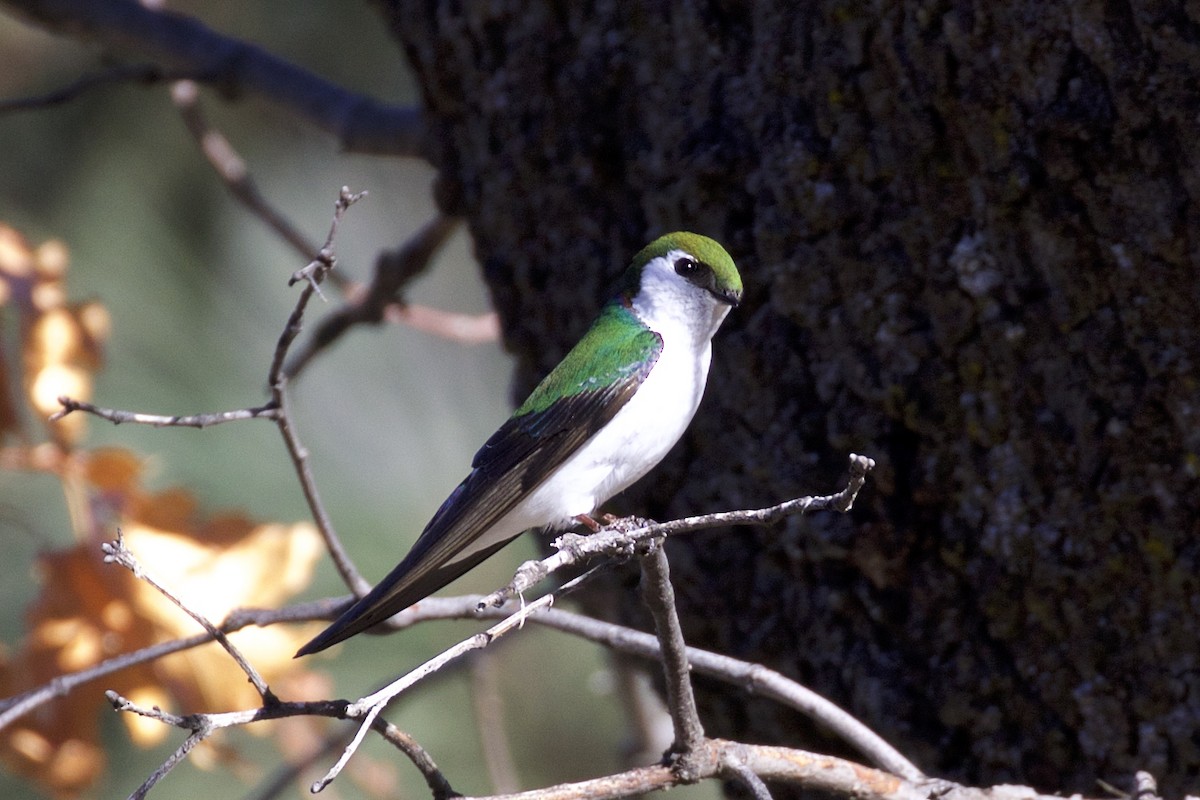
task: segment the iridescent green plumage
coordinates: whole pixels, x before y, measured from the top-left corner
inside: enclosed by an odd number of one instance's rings
[[[545,378],[513,414],[514,418],[545,411],[558,400],[583,393],[603,389],[637,375],[639,371],[648,370],[661,348],[661,338],[649,329],[618,299],[606,305],[596,321],[584,337]]]

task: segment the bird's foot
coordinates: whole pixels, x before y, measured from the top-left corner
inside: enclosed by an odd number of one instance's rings
[[[585,526],[593,533],[600,531],[603,526],[588,514],[579,514],[574,517],[575,521]]]

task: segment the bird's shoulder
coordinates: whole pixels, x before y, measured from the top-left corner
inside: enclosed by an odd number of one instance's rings
[[[472,465],[477,469],[502,469],[563,437],[571,442],[565,447],[551,447],[562,457],[563,450],[572,451],[610,420],[630,398],[652,369],[662,351],[662,337],[642,323],[627,305],[618,300],[606,306],[586,334],[552,371],[547,375],[509,419],[479,450]]]

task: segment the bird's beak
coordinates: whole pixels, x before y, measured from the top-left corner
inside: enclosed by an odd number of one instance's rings
[[[743,293],[739,290],[726,290],[710,289],[710,293],[719,301],[724,303],[732,307],[738,306]]]

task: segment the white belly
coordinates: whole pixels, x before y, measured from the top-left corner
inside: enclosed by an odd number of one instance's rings
[[[643,476],[661,461],[680,438],[694,417],[704,391],[712,349],[706,345],[699,355],[685,348],[675,348],[665,345],[657,363],[647,378],[611,422],[589,440],[531,495],[526,504],[533,510],[553,512],[548,516],[561,524],[579,514],[587,514]]]
[[[530,528],[567,528],[576,515],[593,513],[598,506],[642,477],[661,461],[679,439],[692,420],[702,398],[711,357],[711,347],[706,343],[699,354],[688,348],[665,344],[655,367],[627,403],[604,428],[599,431],[478,541],[471,550],[511,538]]]

